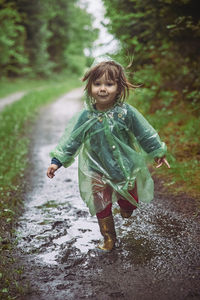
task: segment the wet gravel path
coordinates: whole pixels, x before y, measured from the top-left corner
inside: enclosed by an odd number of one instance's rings
[[[46,170],[50,162],[48,153],[56,144],[71,116],[80,109],[81,105],[79,100],[82,94],[82,89],[77,89],[61,98],[56,102],[42,110],[35,128],[32,138],[31,165],[28,171],[28,189],[26,195],[25,210],[19,221],[18,228],[18,246],[21,262],[24,266],[23,282],[29,282],[29,287],[25,296],[19,299],[39,300],[98,299],[155,300],[159,299],[169,300],[200,299],[199,278],[200,265],[199,254],[199,224],[197,218],[192,217],[190,202],[185,198],[173,199],[162,193],[160,189],[160,182],[156,186],[155,200],[150,204],[146,205],[135,211],[133,216],[127,220],[122,220],[119,214],[118,207],[114,206],[113,210],[118,238],[117,246],[112,252],[102,254],[96,250],[96,245],[101,238],[96,219],[90,216],[87,209],[79,196],[77,176],[77,161],[68,169],[60,168],[54,179],[50,180],[46,176]]]

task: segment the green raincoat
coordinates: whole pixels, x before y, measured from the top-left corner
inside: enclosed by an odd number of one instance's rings
[[[49,155],[58,159],[64,167],[70,166],[73,162],[75,157],[79,154],[78,169],[80,195],[89,208],[91,214],[93,215],[103,210],[109,204],[103,200],[96,203],[94,195],[93,183],[99,185],[99,189],[103,189],[108,185],[113,188],[112,198],[110,201],[114,202],[118,200],[119,195],[138,207],[138,205],[128,191],[133,189],[136,181],[137,185],[137,191],[139,202],[149,202],[153,199],[154,185],[151,176],[147,167],[147,163],[152,161],[156,157],[161,157],[165,155],[166,151],[166,145],[160,139],[156,131],[138,111],[128,104],[123,104],[117,103],[112,108],[104,112],[96,110],[92,105],[88,106],[71,120],[68,125],[65,132],[58,145]]]

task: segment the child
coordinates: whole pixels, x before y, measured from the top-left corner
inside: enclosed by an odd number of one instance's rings
[[[170,168],[169,164],[165,158],[166,146],[160,139],[157,133],[145,119],[136,109],[129,105],[124,103],[130,89],[135,88],[125,77],[123,67],[108,57],[103,57],[97,59],[91,68],[84,76],[83,81],[86,81],[86,108],[76,117],[71,122],[68,126],[66,131],[55,150],[50,153],[52,161],[47,173],[48,178],[53,178],[56,170],[62,166],[67,167],[72,164],[75,156],[79,154],[79,187],[81,196],[89,208],[91,215],[96,215],[99,223],[100,231],[104,238],[103,244],[98,246],[101,250],[110,251],[114,247],[116,240],[116,236],[111,207],[113,203],[117,201],[119,205],[121,215],[124,219],[130,217],[134,209],[138,206],[138,202],[150,202],[153,198],[153,181],[147,168],[146,164],[154,159],[157,163],[159,167],[165,164]]]

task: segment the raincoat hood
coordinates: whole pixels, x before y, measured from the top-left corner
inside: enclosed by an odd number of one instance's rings
[[[113,60],[110,56],[106,55],[101,55],[97,57],[96,57],[93,62],[90,68],[89,69],[93,68],[94,67],[103,62],[109,62],[111,61],[118,65],[123,69],[122,65],[120,65],[117,61]],[[84,100],[85,108],[91,111],[95,112],[96,110],[95,108],[93,99],[89,96],[86,90],[84,92]],[[116,102],[119,106],[120,105],[122,104],[120,100],[116,100]]]

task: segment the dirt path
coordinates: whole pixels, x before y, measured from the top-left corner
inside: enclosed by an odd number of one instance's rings
[[[4,109],[4,107],[10,104],[11,104],[16,101],[22,98],[25,94],[25,92],[18,92],[11,94],[4,98],[1,98],[0,101],[0,111]]]
[[[77,89],[46,108],[40,114],[33,136],[33,144],[31,157],[32,165],[29,170],[28,181],[29,188],[26,197],[25,211],[20,219],[18,228],[19,250],[21,254],[21,262],[24,266],[23,282],[30,282],[29,292],[21,299],[38,300],[99,299],[154,300],[168,300],[199,299],[200,295],[199,286],[199,258],[198,223],[187,210],[183,208],[188,199],[173,201],[157,191],[154,202],[138,209],[131,218],[125,221],[121,219],[117,206],[113,208],[118,240],[117,248],[108,254],[99,253],[96,249],[96,245],[101,237],[98,228],[96,218],[90,216],[79,195],[77,177],[77,162],[67,169],[61,168],[57,173],[55,178],[51,180],[46,177],[46,171],[49,161],[48,153],[55,146],[69,119],[80,107],[81,89]],[[178,203],[177,206],[172,203]]]

